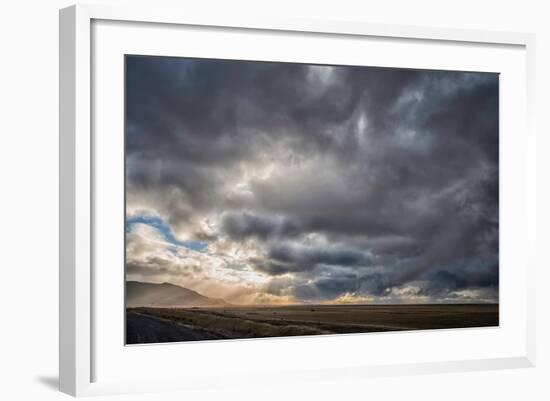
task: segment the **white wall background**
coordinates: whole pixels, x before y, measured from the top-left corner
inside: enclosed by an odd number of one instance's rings
[[[12,0],[1,4],[0,40],[0,292],[0,398],[8,400],[55,400],[69,397],[57,392],[58,256],[58,9],[73,4],[62,0]],[[148,400],[166,400],[197,397],[203,400],[282,400],[314,399],[318,400],[369,399],[476,400],[549,399],[550,353],[547,340],[550,336],[550,315],[545,308],[550,305],[548,287],[550,267],[543,253],[550,239],[550,215],[545,205],[550,204],[550,158],[546,153],[550,148],[548,113],[549,104],[550,38],[549,12],[544,1],[452,0],[394,0],[332,1],[323,3],[319,0],[221,1],[157,1],[152,2],[158,7],[174,4],[194,10],[209,10],[213,13],[240,13],[366,21],[370,22],[530,32],[537,33],[537,129],[539,137],[539,223],[537,248],[539,252],[537,307],[538,367],[531,369],[375,379],[358,382],[332,382],[281,387],[240,389],[193,394],[174,393],[121,396],[115,399]],[[112,0],[95,3],[125,4],[139,1]]]

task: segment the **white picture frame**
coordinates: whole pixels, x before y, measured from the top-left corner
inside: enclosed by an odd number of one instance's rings
[[[525,109],[520,111],[514,124],[519,124],[525,143],[513,160],[504,158],[502,175],[511,174],[507,165],[513,162],[521,164],[514,176],[504,176],[510,184],[522,184],[522,191],[505,184],[500,200],[514,204],[517,215],[505,228],[525,229],[524,237],[513,252],[521,253],[531,245],[535,229],[535,139],[532,127],[534,104],[534,35],[523,33],[492,32],[407,26],[379,25],[360,22],[300,20],[288,18],[261,18],[254,16],[232,19],[214,15],[188,15],[184,9],[168,10],[153,8],[114,8],[107,6],[79,5],[60,10],[60,328],[60,390],[74,396],[142,391],[159,391],[236,384],[232,377],[225,378],[222,370],[210,375],[199,369],[186,372],[186,380],[171,377],[133,380],[129,377],[111,377],[99,380],[95,359],[104,349],[96,343],[98,315],[94,310],[94,292],[101,283],[94,273],[94,232],[96,228],[96,176],[98,153],[105,149],[105,145],[97,146],[93,139],[94,111],[92,82],[95,50],[105,41],[93,42],[93,23],[101,21],[154,24],[164,28],[192,26],[218,30],[216,34],[223,35],[223,30],[296,34],[306,34],[310,37],[383,38],[388,41],[409,40],[465,47],[492,46],[517,49],[513,56],[519,71],[526,74],[522,80],[515,80],[514,84],[525,96],[518,100]],[[507,282],[518,284],[521,310],[515,311],[521,320],[512,340],[502,340],[503,350],[508,341],[514,341],[516,347],[512,353],[496,350],[486,354],[478,353],[462,358],[422,361],[411,355],[405,363],[382,358],[373,363],[334,361],[335,368],[298,366],[294,371],[278,369],[276,376],[260,369],[256,372],[243,366],[242,370],[259,382],[290,382],[294,380],[321,380],[344,377],[358,379],[370,376],[379,376],[535,366],[534,272],[535,260],[526,259],[517,273],[510,271],[506,278]],[[313,350],[321,346],[330,348],[338,347],[339,338],[301,341],[301,348]],[[261,340],[261,349],[291,347],[288,339]],[[243,341],[232,347],[227,356],[256,351],[246,350],[257,343]],[[224,352],[226,342],[211,345],[213,352]],[[472,337],[472,332],[459,331],[445,336]],[[116,299],[113,288],[105,288],[104,297]],[[370,337],[346,337],[348,342],[358,342]],[[415,336],[431,336],[429,342],[439,334],[421,333]],[[488,342],[496,335],[494,330],[486,333]],[[496,329],[505,332],[516,323]],[[154,355],[156,346],[150,346],[147,352]],[[393,336],[397,334],[387,333],[375,337]],[[506,147],[514,147],[513,138]]]

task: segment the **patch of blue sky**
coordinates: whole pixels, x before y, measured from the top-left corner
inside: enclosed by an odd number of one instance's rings
[[[127,217],[125,227],[127,233],[130,232],[135,224],[145,224],[156,229],[161,235],[165,241],[175,246],[181,246],[195,251],[202,252],[208,247],[208,243],[203,241],[194,241],[190,240],[186,241],[180,241],[175,237],[169,224],[167,224],[164,220],[157,216],[137,215],[135,216]]]

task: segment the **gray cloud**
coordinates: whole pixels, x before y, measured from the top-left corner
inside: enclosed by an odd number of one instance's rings
[[[264,216],[256,215],[245,212],[233,213],[225,213],[222,218],[222,227],[225,232],[234,239],[241,240],[254,237],[264,240],[275,237],[282,237],[282,238],[295,236],[299,232],[299,228],[291,221],[283,216]]]
[[[499,167],[498,110],[499,87],[497,74],[357,67],[315,66],[296,64],[131,56],[127,57],[127,113],[126,124],[127,152],[127,196],[129,209],[159,214],[183,240],[204,240],[212,244],[222,241],[245,245],[256,253],[232,262],[270,277],[278,284],[263,289],[268,292],[290,294],[301,300],[328,300],[347,293],[384,297],[402,288],[416,288],[410,292],[436,300],[463,296],[465,290],[480,291],[485,299],[498,300]],[[279,278],[289,274],[283,285]]]

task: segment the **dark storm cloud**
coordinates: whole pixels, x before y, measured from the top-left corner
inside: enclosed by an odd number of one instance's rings
[[[269,258],[284,263],[294,264],[305,268],[319,264],[342,266],[347,266],[368,265],[372,262],[370,257],[366,254],[358,250],[341,246],[333,246],[329,247],[325,246],[306,246],[289,243],[276,243],[271,246],[268,253]]]
[[[498,289],[498,74],[348,67],[327,67],[292,64],[127,56],[127,185],[129,203],[156,209],[172,226],[185,228],[202,215],[219,215],[219,233],[194,232],[196,239],[226,236],[235,242],[253,241],[263,250],[264,257],[254,257],[252,265],[260,272],[275,276],[293,273],[297,282],[287,284],[298,299],[328,299],[349,292],[381,296],[396,288],[417,283],[418,294],[435,298],[467,289]],[[266,177],[254,175],[271,164],[274,168]],[[321,269],[332,274],[317,275]]]
[[[278,275],[291,272],[296,273],[312,271],[319,266],[340,266],[357,267],[355,266],[367,267],[372,265],[373,261],[370,253],[343,245],[339,244],[331,245],[317,245],[313,246],[290,242],[274,242],[269,245],[266,259],[260,260],[256,259],[252,261],[259,270],[274,275]]]
[[[282,238],[294,236],[299,233],[299,228],[291,221],[284,217],[278,216],[264,216],[256,215],[244,212],[234,213],[229,213],[223,214],[222,221],[222,229],[233,238],[240,240],[246,239],[250,237],[255,237],[264,240],[275,237],[282,237]]]

